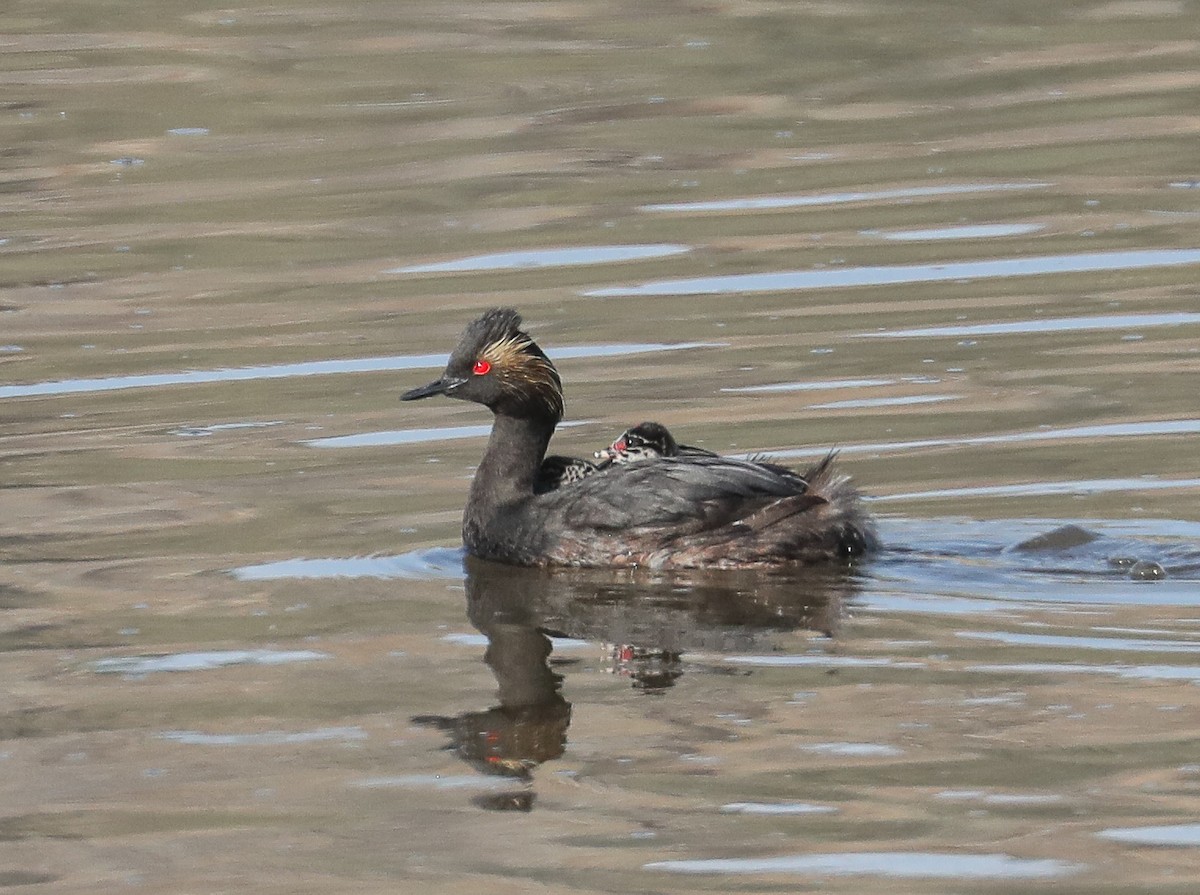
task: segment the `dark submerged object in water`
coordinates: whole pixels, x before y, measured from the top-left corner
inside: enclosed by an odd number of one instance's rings
[[[467,326],[440,379],[402,395],[402,401],[441,395],[483,404],[493,411],[495,425],[471,486],[463,518],[463,541],[472,555],[518,565],[674,568],[740,568],[854,560],[877,545],[873,527],[847,477],[834,473],[833,452],[802,474],[774,464],[704,454],[665,456],[653,462],[613,463],[566,485],[549,487],[543,464],[549,441],[565,410],[561,380],[549,358],[521,328],[521,317],[512,309],[492,309]]]

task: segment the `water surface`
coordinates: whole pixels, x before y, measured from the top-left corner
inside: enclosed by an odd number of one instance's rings
[[[0,85],[0,674],[0,763],[4,770],[0,884],[44,892],[707,891],[1192,893],[1200,886],[1195,810],[1200,626],[1197,419],[1196,7],[1186,2],[706,4],[408,3],[141,7],[55,0],[6,10]],[[835,447],[879,515],[886,552],[848,573],[679,575],[536,574],[465,563],[458,531],[462,502],[487,434],[487,412],[459,402],[400,404],[400,393],[435,376],[467,320],[495,305],[517,306],[566,381],[568,417],[554,450],[586,457],[632,423],[660,419],[686,444],[804,464]]]

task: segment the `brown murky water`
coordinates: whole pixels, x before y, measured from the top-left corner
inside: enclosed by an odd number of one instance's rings
[[[1197,471],[1200,9],[1195,2],[586,4],[498,2],[310,5],[223,7],[16,3],[0,19],[0,675],[0,884],[27,891],[486,892],[1179,892],[1200,887],[1200,530]],[[468,318],[492,304],[518,305],[567,380],[569,419],[555,450],[586,455],[632,422],[658,418],[685,441],[723,452],[769,451],[798,463],[835,445],[880,514],[888,551],[850,576],[657,578],[528,573],[462,562],[457,519],[488,420],[481,409],[450,402],[398,405],[400,391],[429,379]]]

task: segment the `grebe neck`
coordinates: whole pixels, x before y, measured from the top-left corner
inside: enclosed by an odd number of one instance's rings
[[[468,515],[473,513],[477,518],[490,517],[496,509],[533,495],[540,469],[556,424],[554,420],[545,418],[525,418],[496,414],[488,443],[473,480],[467,505]]]

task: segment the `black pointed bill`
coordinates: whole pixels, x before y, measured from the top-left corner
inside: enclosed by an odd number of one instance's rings
[[[405,401],[415,400],[437,395],[449,395],[453,390],[462,385],[465,380],[454,378],[443,378],[411,390],[401,395],[400,400]]]

